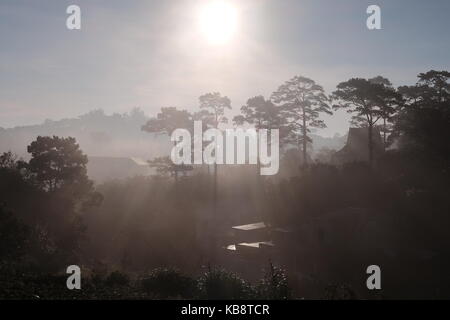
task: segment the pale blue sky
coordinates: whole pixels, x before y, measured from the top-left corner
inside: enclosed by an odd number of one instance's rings
[[[433,69],[450,69],[450,0],[417,1],[409,0],[372,1],[358,0],[234,0],[239,11],[239,24],[236,35],[228,45],[217,47],[206,44],[196,25],[197,8],[209,0],[163,0],[159,1],[85,0],[0,0],[0,127],[41,123],[45,118],[57,119],[76,116],[96,108],[102,108],[108,113],[129,111],[132,107],[139,106],[149,115],[155,114],[161,106],[177,106],[189,109],[198,108],[197,97],[205,92],[219,91],[231,98],[235,113],[249,97],[262,94],[267,97],[284,81],[297,74],[312,78],[331,92],[337,83],[354,76],[371,77],[380,74],[389,78],[395,85],[415,83],[417,73]],[[66,9],[69,4],[78,4],[82,11],[82,31],[70,31],[65,28]],[[336,132],[344,133],[348,129],[347,114],[340,113],[325,119],[329,127],[319,133],[330,136]],[[382,30],[370,31],[366,28],[366,7],[371,4],[378,4],[382,10]]]

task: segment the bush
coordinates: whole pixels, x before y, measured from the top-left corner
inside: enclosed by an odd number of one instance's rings
[[[15,217],[12,213],[5,210],[0,203],[0,257],[2,257],[2,260],[14,260],[19,258],[25,254],[28,242],[30,235],[30,231],[28,227]]]
[[[260,282],[257,289],[259,298],[263,299],[276,300],[285,300],[290,298],[291,294],[291,290],[288,284],[287,277],[284,270],[280,268],[276,267],[270,262],[270,268],[265,274],[263,278]]]
[[[356,300],[357,296],[353,289],[352,289],[350,285],[344,284],[329,284],[325,289],[325,294],[324,299],[329,300]]]
[[[220,269],[210,269],[198,279],[199,298],[204,299],[216,299],[220,300],[233,299],[250,299],[255,298],[255,291],[251,285],[233,273]]]
[[[110,273],[108,277],[105,280],[105,284],[108,286],[125,286],[129,284],[131,282],[130,281],[129,277],[125,274],[118,271],[113,271],[115,272]]]
[[[163,299],[171,297],[175,297],[192,298],[195,294],[195,281],[191,278],[182,274],[178,270],[171,268],[157,268],[141,281],[143,287],[146,292],[156,295],[158,297]]]

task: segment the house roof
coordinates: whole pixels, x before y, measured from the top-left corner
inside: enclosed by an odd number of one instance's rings
[[[349,131],[346,147],[351,148],[355,150],[362,150],[366,151],[369,139],[369,134],[368,128],[350,128]],[[382,142],[380,132],[378,128],[374,127],[372,130],[373,142],[375,147],[382,147]]]
[[[368,160],[368,143],[369,139],[368,128],[364,127],[365,128],[351,128],[350,127],[346,144],[342,149],[336,152],[337,157],[347,161],[357,161]],[[372,132],[373,142],[373,150],[375,154],[383,153],[383,144],[380,132],[378,128],[374,127]]]
[[[232,229],[243,231],[249,231],[253,230],[262,229],[266,228],[268,226],[263,222],[259,222],[250,224],[243,225],[233,226]]]
[[[258,249],[265,246],[272,247],[274,247],[274,243],[271,241],[260,241],[258,242],[246,242],[238,243],[237,245],[233,244],[226,246],[226,249],[232,251],[236,251],[237,249],[237,247],[244,247],[249,248]]]
[[[254,242],[250,243],[244,242],[238,244],[238,246],[248,247],[253,248],[260,248],[262,246],[268,246],[273,247],[274,245],[272,241],[262,241],[258,242]]]

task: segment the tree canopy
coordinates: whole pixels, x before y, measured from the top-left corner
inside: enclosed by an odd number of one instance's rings
[[[75,139],[71,137],[63,138],[55,136],[51,137],[44,137],[38,136],[37,139],[30,144],[27,149],[31,154],[31,158],[28,164],[27,169],[34,175],[37,182],[44,190],[53,191],[63,188],[66,186],[72,186],[76,185],[82,188],[86,187],[90,189],[93,183],[88,179],[86,165],[88,161],[87,157],[81,150]]]
[[[320,118],[321,114],[332,114],[331,108],[329,104],[329,100],[322,86],[318,85],[314,80],[301,76],[296,76],[283,84],[272,94],[271,99],[273,102],[282,108],[282,114],[288,124],[287,126],[289,133],[287,136],[289,141],[298,145],[302,145],[303,157],[303,162],[306,166],[307,160],[307,144],[312,141],[308,135],[311,131],[311,128],[326,128],[325,122]]]
[[[214,127],[217,128],[220,123],[226,123],[229,121],[225,115],[225,109],[231,109],[231,100],[227,96],[223,96],[218,92],[214,92],[212,93],[207,93],[199,97],[200,109],[208,110],[213,115],[214,119]]]

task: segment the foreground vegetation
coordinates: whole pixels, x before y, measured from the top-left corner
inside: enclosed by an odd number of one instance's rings
[[[88,276],[83,277],[81,290],[68,290],[66,286],[67,275],[63,274],[50,275],[37,273],[32,270],[25,270],[21,265],[17,270],[17,266],[2,264],[0,270],[3,274],[0,278],[0,299],[121,299],[260,299],[276,299],[281,300],[291,298],[290,291],[284,271],[271,265],[261,280],[254,284],[249,283],[233,273],[220,268],[209,268],[203,273],[196,277],[185,275],[175,269],[159,268],[142,275],[128,274],[117,271],[103,273],[99,272],[89,272]]]
[[[314,115],[310,120],[319,128],[314,107],[323,107],[323,89],[304,78],[293,79],[301,90],[314,90],[312,97],[316,104],[284,102],[276,105],[260,98],[250,101],[236,122],[263,126],[278,123],[277,117],[285,117],[286,140],[296,137],[299,149],[284,153],[279,176],[262,179],[254,171],[216,174],[201,172],[190,175],[162,161],[157,163],[159,176],[151,177],[136,177],[95,186],[86,173],[87,158],[73,137],[38,137],[27,147],[32,159],[25,161],[6,151],[0,157],[0,255],[2,263],[0,293],[1,298],[187,298],[216,299],[223,298],[246,299],[255,297],[273,299],[296,297],[319,298],[356,297],[365,292],[365,266],[376,263],[386,270],[383,277],[383,297],[446,298],[450,297],[450,279],[446,272],[450,263],[449,211],[450,177],[450,73],[431,71],[420,75],[417,85],[394,89],[384,78],[354,79],[340,84],[334,96],[336,107],[351,110],[355,122],[371,131],[379,120],[383,120],[385,152],[374,154],[371,138],[367,147],[368,161],[340,164],[333,162],[333,154],[315,162],[307,155],[308,127],[301,127],[302,118],[292,116],[306,105]],[[288,226],[293,235],[288,244],[277,250],[285,272],[271,267],[262,280],[250,283],[235,274],[235,270],[201,269],[206,265],[215,265],[211,252],[212,244],[218,252],[222,243],[212,243],[204,233],[213,229],[202,215],[213,211],[217,218],[230,223],[241,222],[232,213],[244,214],[247,220],[261,219],[272,226]],[[144,130],[155,132],[167,131],[181,119],[190,125],[193,119],[191,114],[174,109],[167,109],[144,126]],[[83,282],[83,290],[71,292],[65,286],[65,269],[72,264],[83,266],[83,270],[91,270]],[[203,109],[214,110],[215,98],[222,104],[216,115],[221,118],[230,101],[219,95],[202,95]],[[278,90],[286,97],[285,90],[296,87],[293,83]],[[115,266],[118,272],[113,272],[104,266]],[[263,122],[269,114],[276,117]],[[254,114],[265,115],[257,120]],[[295,279],[287,285],[286,278]],[[212,113],[200,113],[207,118]]]

